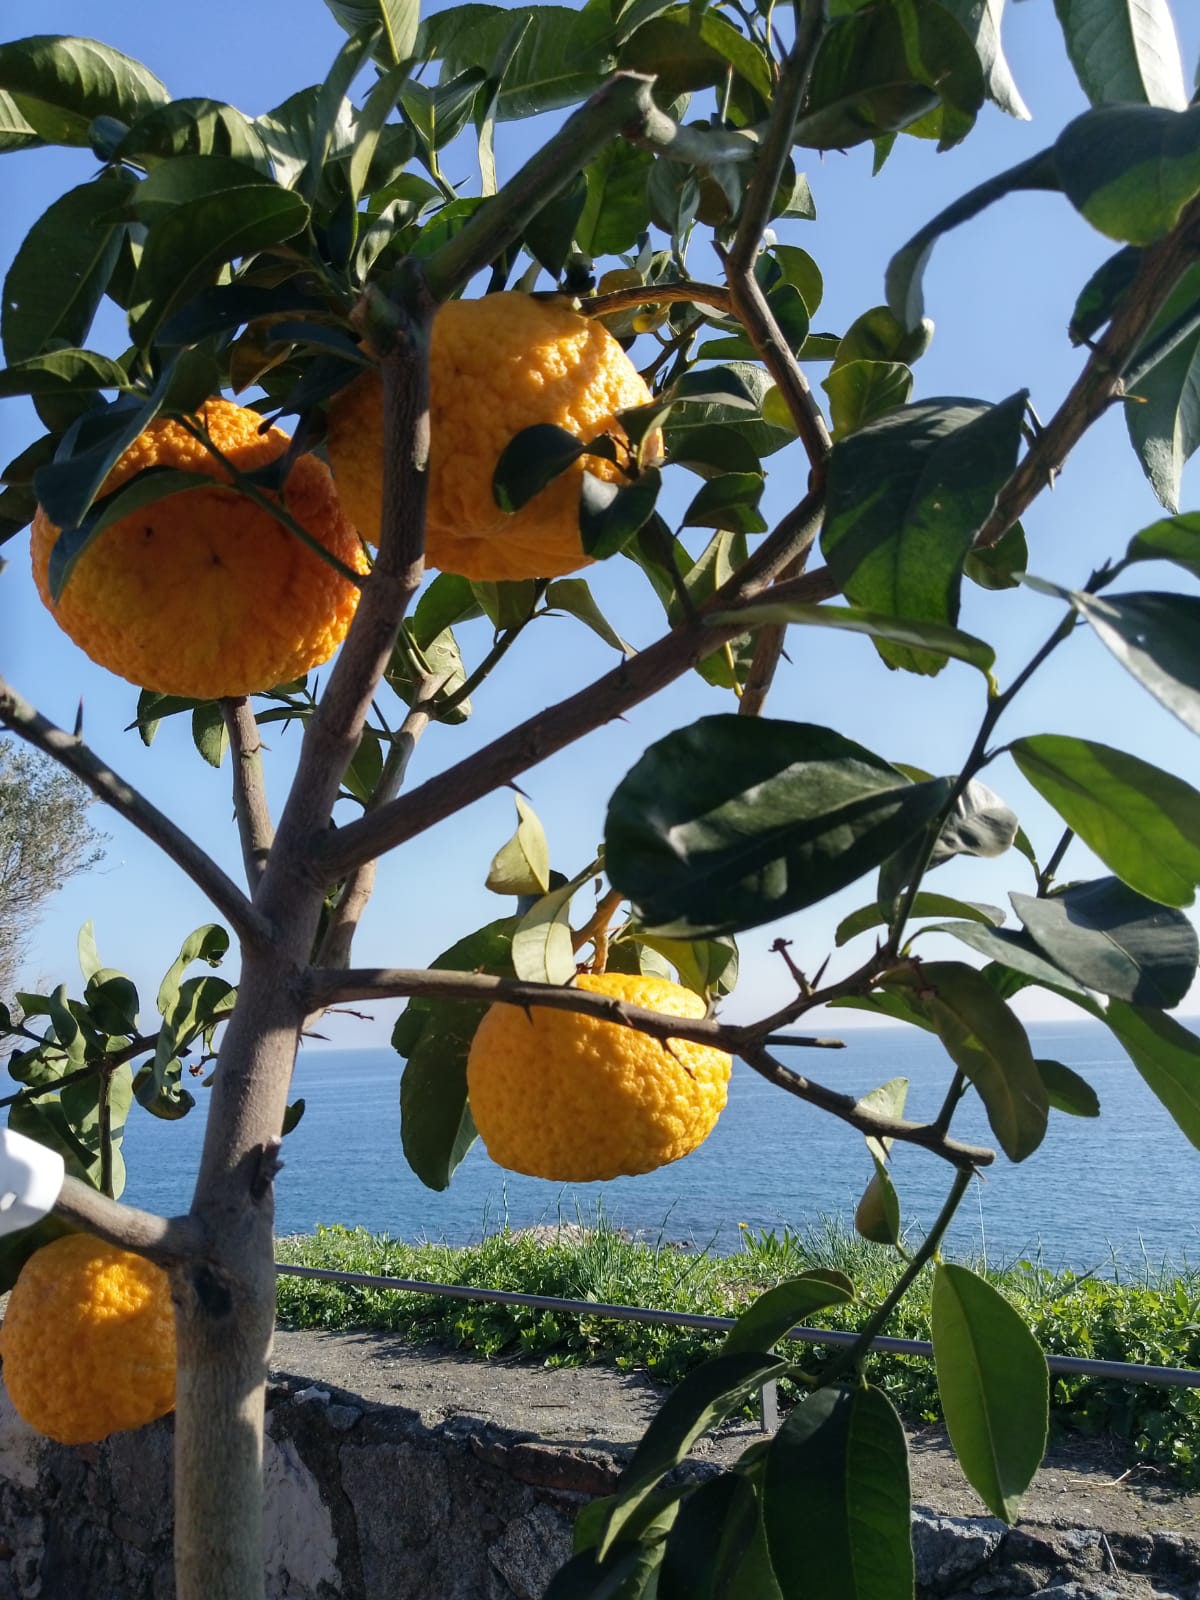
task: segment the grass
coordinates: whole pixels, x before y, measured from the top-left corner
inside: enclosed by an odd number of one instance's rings
[[[763,1288],[818,1265],[844,1271],[856,1285],[857,1301],[821,1315],[821,1326],[854,1329],[893,1284],[901,1266],[893,1252],[862,1240],[839,1220],[827,1220],[811,1231],[743,1233],[743,1249],[731,1257],[630,1240],[599,1216],[591,1227],[494,1232],[475,1245],[411,1244],[338,1226],[277,1241],[278,1260],[346,1271],[721,1316],[737,1316]],[[278,1280],[278,1312],[284,1327],[333,1329],[367,1327],[474,1351],[484,1358],[518,1353],[556,1366],[601,1361],[624,1369],[641,1368],[663,1383],[674,1383],[719,1347],[720,1334],[283,1277]],[[1200,1365],[1200,1271],[1144,1267],[1133,1279],[1049,1271],[1036,1258],[998,1266],[969,1261],[1011,1300],[1048,1353],[1180,1367]],[[1116,1436],[1135,1460],[1167,1467],[1184,1483],[1200,1484],[1200,1391],[1058,1376],[1052,1383],[1052,1423],[1057,1433]],[[910,1423],[939,1419],[933,1363],[916,1357],[875,1356],[870,1373]],[[886,1332],[899,1337],[928,1339],[930,1274],[924,1274],[899,1308]],[[819,1347],[804,1347],[799,1360],[816,1371],[824,1356]]]

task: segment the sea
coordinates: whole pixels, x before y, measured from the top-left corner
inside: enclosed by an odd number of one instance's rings
[[[498,1229],[604,1219],[639,1239],[732,1254],[747,1236],[848,1225],[873,1167],[861,1135],[735,1064],[727,1107],[706,1143],[690,1156],[648,1175],[600,1184],[563,1185],[504,1172],[475,1144],[444,1193],[426,1189],[408,1167],[401,1148],[399,1101],[402,1061],[390,1049],[302,1051],[291,1097],[305,1099],[304,1116],[283,1143],[284,1168],[277,1182],[277,1234],[310,1233],[334,1223],[407,1240],[466,1244]],[[970,1190],[946,1242],[956,1257],[1129,1277],[1200,1268],[1200,1153],[1184,1137],[1103,1025],[1087,1020],[1028,1025],[1035,1055],[1059,1060],[1087,1078],[1100,1098],[1101,1116],[1088,1120],[1053,1112],[1042,1147],[1018,1166],[1000,1156]],[[789,1066],[855,1096],[898,1076],[910,1080],[907,1116],[931,1118],[941,1105],[951,1068],[932,1037],[903,1027],[847,1029],[845,1050],[781,1049]],[[197,1110],[175,1124],[134,1112],[126,1131],[127,1201],[166,1214],[186,1210],[203,1134],[206,1092],[199,1088]],[[906,1230],[916,1238],[936,1217],[953,1176],[947,1164],[917,1148],[896,1146],[892,1165]],[[955,1117],[954,1132],[963,1139],[994,1145],[981,1104],[971,1091]]]

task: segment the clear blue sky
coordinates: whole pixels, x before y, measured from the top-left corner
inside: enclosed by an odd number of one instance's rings
[[[1028,386],[1040,416],[1052,413],[1081,364],[1064,331],[1076,291],[1112,247],[1053,195],[1014,198],[940,244],[927,280],[937,337],[917,371],[917,397],[959,393],[994,400]],[[928,144],[902,138],[881,179],[871,180],[869,150],[812,159],[808,168],[819,220],[780,229],[818,258],[827,289],[815,326],[837,332],[881,297],[888,256],[947,200],[1047,143],[1085,105],[1070,73],[1050,5],[1019,4],[1005,16],[1007,51],[1034,122],[1022,125],[987,107],[966,146],[941,156]],[[122,1],[47,0],[8,8],[8,32],[91,33],[145,61],[177,96],[208,94],[256,115],[324,73],[343,36],[319,0],[212,0],[200,11]],[[226,771],[214,772],[193,753],[183,725],[165,725],[150,751],[130,732],[137,690],[95,668],[52,624],[32,588],[25,537],[10,542],[0,585],[0,670],[51,717],[70,726],[82,696],[87,740],[120,772],[171,813],[232,872],[240,870]],[[793,630],[770,714],[832,725],[886,756],[949,772],[958,768],[983,707],[982,680],[955,663],[932,681],[887,672],[866,640]],[[77,925],[93,916],[103,959],[135,976],[147,1005],[184,935],[211,915],[192,885],[126,826],[112,821],[106,864],[66,889],[47,912],[31,948],[26,980],[76,981],[74,942]],[[500,791],[387,861],[355,954],[357,964],[423,965],[456,937],[509,908],[482,888],[490,855],[512,830],[512,796]],[[1089,638],[1080,634],[1020,699],[1002,734],[1061,731],[1116,743],[1200,786],[1200,746]],[[1055,489],[1026,518],[1034,572],[1073,585],[1160,513],[1114,413],[1087,438]],[[592,856],[610,789],[646,746],[670,727],[734,704],[693,677],[521,780],[549,831],[555,865],[572,874]],[[614,664],[614,654],[576,623],[563,619],[531,629],[476,700],[476,714],[465,729],[433,730],[421,746],[411,774],[418,781]],[[791,992],[779,962],[765,947],[781,931],[795,940],[794,955],[806,967],[823,960],[839,916],[871,897],[870,879],[828,904],[743,938],[743,984],[726,1013],[743,1019]],[[91,175],[87,152],[36,151],[0,159],[6,257],[50,198]],[[998,645],[1000,681],[1012,676],[1054,624],[1055,607],[1029,594],[990,596],[968,586],[961,625]],[[633,568],[618,560],[588,574],[596,595],[625,638],[644,645],[659,631],[659,610]],[[1030,890],[1028,868],[1014,855],[994,863],[953,864],[939,872],[936,888],[1004,904],[1007,889]],[[1008,763],[987,776],[1015,809],[1044,857],[1060,827]],[[767,507],[780,512],[802,491],[806,467],[797,447],[771,460]],[[36,426],[22,404],[0,406],[0,449],[8,460],[32,438]],[[536,143],[540,129],[502,124],[496,141],[502,181]],[[384,1042],[396,1006],[379,1006],[372,1026],[335,1019],[329,1033],[345,1045]],[[1189,74],[1200,50],[1200,14],[1183,2],[1175,7]],[[297,740],[275,735],[270,787],[281,799]],[[470,660],[487,648],[486,623],[462,630]],[[1096,866],[1077,845],[1066,865],[1073,876],[1088,876]],[[700,242],[690,264],[698,277],[713,275],[716,265]],[[1025,1015],[1054,1015],[1056,1001],[1027,997]],[[1185,508],[1195,504],[1195,473],[1185,481]],[[124,344],[110,324],[108,348]]]

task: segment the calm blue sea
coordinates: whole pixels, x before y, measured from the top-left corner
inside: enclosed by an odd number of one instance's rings
[[[504,1173],[476,1145],[444,1194],[426,1190],[408,1169],[400,1146],[398,1095],[402,1062],[389,1050],[304,1052],[292,1095],[306,1099],[306,1114],[284,1145],[285,1166],[277,1187],[277,1232],[310,1233],[320,1224],[359,1225],[400,1238],[467,1242],[499,1227],[594,1216],[597,1209],[636,1235],[735,1251],[741,1223],[754,1230],[810,1227],[834,1215],[848,1220],[872,1169],[863,1142],[853,1131],[766,1084],[738,1062],[727,1108],[711,1138],[693,1155],[653,1174],[599,1185],[564,1186]],[[1138,1270],[1145,1264],[1200,1265],[1200,1154],[1183,1137],[1102,1025],[1085,1021],[1030,1026],[1035,1055],[1059,1059],[1083,1074],[1100,1094],[1102,1117],[1090,1121],[1054,1114],[1043,1147],[1018,1167],[1001,1158],[964,1204],[949,1240],[956,1253],[983,1252],[994,1262],[1038,1255],[1050,1267]],[[934,1116],[948,1080],[949,1066],[936,1043],[912,1029],[850,1030],[844,1052],[786,1051],[797,1068],[857,1095],[897,1075],[910,1079],[909,1115]],[[168,1124],[137,1114],[126,1131],[127,1201],[162,1212],[186,1209],[203,1131],[203,1093],[200,1107],[180,1123]],[[948,1186],[949,1168],[920,1150],[898,1148],[893,1167],[906,1222],[918,1229],[933,1220]],[[992,1144],[980,1105],[972,1093],[955,1120],[956,1133]]]

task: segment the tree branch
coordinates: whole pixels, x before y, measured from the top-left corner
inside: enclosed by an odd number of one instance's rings
[[[233,800],[248,885],[253,895],[265,870],[274,835],[265,789],[259,729],[247,697],[224,698],[220,703],[233,754]]]
[[[649,305],[681,302],[708,305],[729,315],[733,315],[728,289],[722,286],[686,281],[652,285],[638,285],[580,299],[581,313],[591,318],[601,317]]]
[[[118,1247],[138,1253],[164,1267],[192,1259],[203,1251],[204,1230],[195,1218],[188,1216],[165,1218],[116,1202],[76,1178],[67,1176],[53,1211],[57,1217]]]
[[[0,722],[78,777],[98,798],[155,844],[206,894],[217,910],[228,921],[243,943],[264,948],[272,944],[276,931],[269,920],[194,840],[105,764],[81,741],[50,722],[0,677]]]

